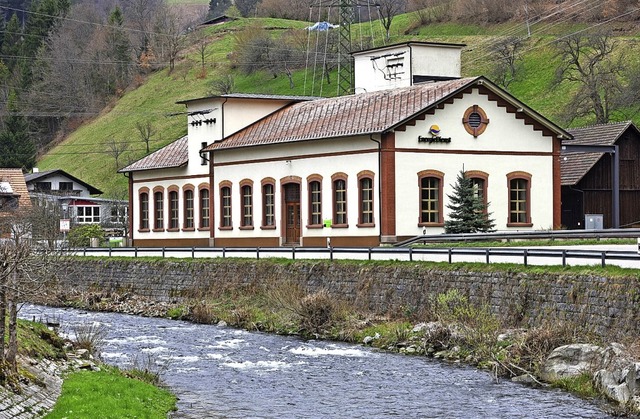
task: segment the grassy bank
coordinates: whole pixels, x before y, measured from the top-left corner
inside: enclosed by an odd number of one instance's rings
[[[29,383],[34,382],[41,386],[45,386],[34,372],[35,366],[43,360],[50,360],[61,366],[62,370],[69,369],[65,376],[61,395],[56,402],[54,409],[46,418],[122,418],[127,417],[166,418],[169,411],[175,410],[176,398],[166,390],[158,387],[158,380],[156,375],[137,370],[124,371],[101,364],[97,370],[76,370],[77,365],[70,361],[68,355],[79,348],[91,349],[79,341],[70,342],[64,340],[42,323],[34,321],[18,320],[19,355],[18,376],[2,374],[4,380],[0,385],[0,398],[2,393],[22,393]],[[29,394],[24,399],[28,401]],[[47,392],[52,390],[47,387]]]
[[[168,413],[175,409],[176,398],[166,390],[136,379],[128,377],[126,373],[112,367],[102,366],[100,371],[75,371],[65,378],[61,395],[52,411],[46,417],[47,419],[66,418],[85,418],[90,419],[98,417],[103,418],[166,418]]]

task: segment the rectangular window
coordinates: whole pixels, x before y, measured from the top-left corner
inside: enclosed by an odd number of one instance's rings
[[[333,223],[339,225],[343,225],[347,224],[347,200],[346,181],[342,179],[334,180],[334,218]]]
[[[471,178],[471,180],[473,187],[474,194],[481,202],[486,204],[485,180],[481,178]]]
[[[222,187],[221,190],[221,227],[232,227],[232,220],[231,191],[231,187]]]
[[[149,197],[147,193],[141,193],[140,196],[140,229],[149,229]]]
[[[510,179],[510,214],[509,219],[510,223],[528,223],[529,221],[527,210],[527,191],[528,187],[526,179],[517,178],[517,179]]]
[[[80,206],[76,208],[76,215],[77,213],[76,222],[79,224],[91,224],[100,223],[100,206]]]
[[[73,182],[59,182],[59,190],[62,191],[72,191],[73,189]]]
[[[52,182],[36,182],[36,191],[51,191],[52,184],[50,183]]]
[[[371,178],[364,178],[360,179],[360,224],[373,224],[373,182]]]
[[[194,194],[192,190],[186,190],[184,193],[184,200],[185,204],[184,213],[184,219],[183,228],[188,229],[194,229]]]
[[[322,216],[322,204],[321,200],[322,198],[321,183],[318,181],[313,181],[309,183],[310,193],[310,225],[320,225],[323,223]]]
[[[164,229],[163,204],[163,192],[154,192],[154,210],[155,216],[154,229]]]
[[[169,229],[179,229],[179,205],[178,192],[176,191],[169,192],[170,214]]]
[[[204,229],[209,228],[210,224],[210,201],[209,197],[210,195],[208,189],[200,189],[200,228]]]
[[[440,223],[440,204],[439,200],[440,192],[440,179],[433,177],[426,177],[421,179],[421,210],[420,223]]]
[[[242,226],[253,226],[252,205],[252,186],[246,185],[241,188],[242,207],[243,209]]]
[[[264,184],[263,187],[263,212],[264,216],[263,223],[264,226],[275,226],[275,201],[274,186],[271,184]]]
[[[110,219],[111,223],[116,224],[120,224],[126,222],[127,208],[126,206],[112,206],[110,210]]]

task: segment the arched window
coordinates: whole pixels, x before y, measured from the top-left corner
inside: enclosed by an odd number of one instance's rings
[[[418,173],[420,196],[419,194],[420,206],[419,226],[441,226],[444,224],[443,217],[443,191],[444,173],[433,170],[429,170]]]
[[[179,229],[179,196],[177,190],[169,190],[169,226],[168,230],[175,231]]]
[[[347,212],[347,178],[346,174],[341,173],[332,176],[333,192],[333,216],[332,227],[348,227]]]
[[[309,209],[308,220],[308,227],[317,228],[322,227],[323,223],[322,214],[322,177],[318,175],[312,175],[307,178],[308,186],[309,202],[308,211]]]
[[[507,175],[509,194],[509,214],[507,226],[532,226],[530,210],[531,206],[531,197],[530,193],[531,183],[531,175],[524,172],[512,172]]]
[[[273,179],[269,179],[262,182],[262,210],[263,214],[262,221],[262,227],[275,227],[275,182]]]
[[[374,226],[374,191],[373,172],[366,171],[358,174],[359,198],[359,215],[358,226],[361,227]]]
[[[143,191],[145,192],[140,192],[139,197],[139,231],[149,231],[149,195],[148,190]]]
[[[190,189],[184,189],[184,211],[183,230],[192,230],[195,228],[194,203],[194,193],[193,189],[189,188]]]
[[[210,194],[209,189],[205,187],[201,187],[199,190],[200,218],[200,229],[209,229],[210,225]]]
[[[231,186],[231,182],[223,182],[220,187],[220,230],[232,229],[232,207]]]
[[[160,231],[164,229],[164,200],[163,202],[164,197],[163,190],[157,188],[154,192],[154,231]]]
[[[253,227],[253,203],[252,182],[248,180],[243,180],[240,185],[241,202],[242,208],[241,224],[241,228],[249,228]]]

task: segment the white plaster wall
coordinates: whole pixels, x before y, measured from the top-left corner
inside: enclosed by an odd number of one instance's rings
[[[396,131],[396,147],[405,151],[396,154],[397,196],[396,207],[398,224],[396,233],[400,236],[422,234],[422,227],[418,227],[419,205],[418,172],[425,170],[437,170],[445,173],[443,192],[445,221],[449,211],[446,207],[448,195],[452,194],[457,174],[461,170],[479,170],[489,174],[487,189],[489,208],[498,230],[507,230],[508,204],[508,187],[506,175],[511,172],[522,171],[531,174],[531,219],[533,226],[525,229],[547,229],[553,227],[553,195],[552,138],[544,136],[522,120],[517,119],[485,96],[473,92],[439,110],[414,126],[408,126],[405,132]],[[462,117],[466,109],[475,104],[484,109],[490,122],[484,133],[475,138],[464,129]],[[451,137],[451,143],[418,143],[418,136],[429,137],[429,127],[436,123],[441,129],[441,137]],[[437,234],[443,232],[443,227],[429,227],[426,234]],[[518,151],[521,155],[508,154]]]
[[[460,78],[461,72],[461,47],[455,46],[410,44],[387,47],[361,53],[354,54],[355,93],[361,93],[409,86],[413,85],[412,76],[427,76]],[[388,59],[393,59],[393,54],[402,54],[398,56],[403,58],[403,66],[400,74],[395,74],[393,78],[385,77],[385,72]]]
[[[73,182],[73,190],[77,191],[81,191],[79,196],[84,197],[90,196],[88,189],[82,185],[78,183],[73,181],[65,176],[59,175],[52,175],[45,178],[39,179],[28,185],[29,191],[33,191],[37,182],[51,182],[51,191],[59,191],[59,182]]]
[[[237,150],[216,153],[215,164],[235,161],[239,164],[215,166],[215,183],[212,187],[216,216],[215,225],[217,238],[265,237],[282,237],[282,196],[281,179],[301,177],[301,232],[303,237],[324,236],[374,236],[379,234],[379,213],[375,211],[374,218],[376,226],[372,228],[360,228],[356,226],[358,219],[358,173],[366,169],[377,174],[374,180],[374,204],[379,203],[378,170],[378,157],[377,144],[367,138],[351,138],[336,140],[324,140],[312,142]],[[339,172],[347,173],[347,208],[348,228],[339,228],[307,229],[309,210],[307,176],[314,174],[322,175],[322,219],[332,219],[332,185],[331,176]],[[276,230],[261,230],[262,216],[262,201],[261,180],[268,177],[275,178],[275,199]],[[254,230],[240,230],[241,212],[240,181],[247,178],[253,180]],[[232,181],[232,198],[233,230],[218,230],[220,211],[219,183],[223,181]],[[331,152],[360,150],[362,154],[336,156],[314,157],[313,154]],[[269,159],[269,161],[245,163],[241,160]],[[294,160],[290,156],[299,156]]]

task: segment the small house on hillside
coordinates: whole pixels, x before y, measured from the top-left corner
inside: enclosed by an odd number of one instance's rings
[[[32,207],[24,176],[21,169],[15,168],[0,168],[0,218],[11,214],[21,209]],[[2,227],[9,227],[0,223],[0,237],[6,237],[9,233],[8,229]]]
[[[127,222],[127,212],[128,208],[127,201],[95,197],[94,195],[101,195],[102,191],[95,187],[60,169],[41,171],[35,168],[33,173],[25,175],[27,187],[30,192],[33,201],[58,205],[61,210],[62,218],[70,219],[72,225],[91,224],[99,224],[108,229],[110,228],[126,230]]]
[[[615,175],[614,167],[615,155],[607,152],[574,152],[563,153],[561,161],[562,193],[562,224],[570,229],[585,229],[585,217],[602,221],[602,228],[611,228],[616,226],[613,218]],[[563,140],[563,146],[618,146],[619,173],[618,178],[619,200],[617,212],[620,227],[640,227],[640,131],[631,121],[617,123],[603,124],[567,130],[574,138]],[[600,227],[591,225],[590,229]]]

